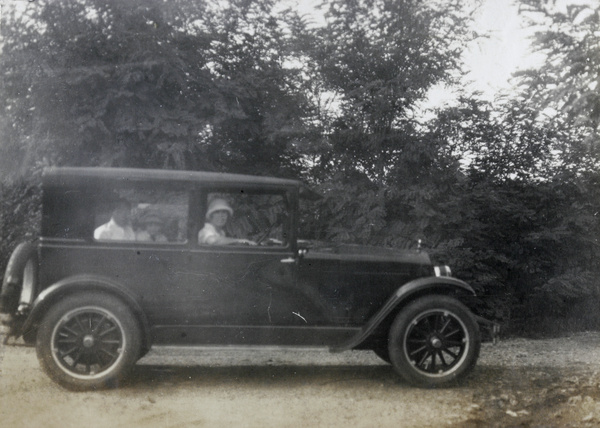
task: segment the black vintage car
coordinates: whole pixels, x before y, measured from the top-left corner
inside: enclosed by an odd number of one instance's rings
[[[68,389],[82,390],[114,385],[154,345],[234,346],[321,347],[336,351],[370,348],[411,384],[435,387],[465,376],[477,362],[481,340],[479,325],[486,321],[474,315],[461,300],[475,293],[468,284],[451,276],[448,267],[433,266],[426,253],[349,245],[329,245],[299,239],[299,203],[317,196],[297,180],[202,172],[101,168],[49,168],[43,175],[42,223],[40,240],[19,244],[10,258],[2,284],[1,307],[12,336],[22,336],[26,343],[35,344],[41,366],[51,378]]]

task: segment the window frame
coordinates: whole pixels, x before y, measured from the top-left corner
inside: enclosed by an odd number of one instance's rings
[[[297,198],[295,194],[296,192],[294,188],[285,186],[258,186],[246,185],[240,183],[236,185],[220,185],[200,184],[196,193],[197,197],[195,202],[196,222],[194,229],[190,228],[190,232],[193,237],[193,247],[201,249],[213,248],[221,251],[228,249],[234,250],[269,251],[295,251],[296,245],[295,227],[296,215],[295,207]],[[288,219],[284,225],[282,233],[287,233],[288,237],[284,245],[259,245],[255,246],[242,244],[238,245],[234,244],[200,244],[198,241],[198,235],[205,223],[205,214],[208,208],[208,199],[209,195],[214,193],[219,194],[237,194],[241,193],[245,195],[280,195],[284,203]],[[235,216],[235,206],[234,211]]]

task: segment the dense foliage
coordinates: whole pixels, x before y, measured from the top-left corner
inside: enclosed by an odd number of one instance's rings
[[[541,68],[520,74],[522,93],[509,102],[492,104],[467,94],[454,106],[438,110],[426,121],[418,105],[436,83],[452,84],[461,73],[461,50],[473,35],[469,30],[470,15],[458,0],[424,2],[417,0],[327,0],[322,7],[326,23],[318,25],[271,0],[232,0],[228,2],[141,0],[37,1],[3,12],[0,73],[3,77],[0,104],[0,202],[0,265],[4,265],[10,251],[23,237],[35,235],[39,205],[38,176],[43,165],[101,165],[226,171],[303,178],[325,196],[315,207],[308,208],[303,226],[305,237],[410,248],[420,239],[438,261],[452,265],[456,274],[475,285],[481,296],[480,312],[531,331],[532,320],[570,315],[571,308],[599,302],[600,182],[599,105],[600,41],[596,30],[600,8],[578,7],[559,12],[550,1],[522,0],[524,13],[543,24],[537,36],[539,48],[549,59]],[[578,311],[583,327],[600,327],[600,315]]]

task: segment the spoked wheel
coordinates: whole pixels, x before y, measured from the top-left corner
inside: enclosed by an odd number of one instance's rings
[[[390,331],[390,356],[396,371],[408,381],[414,385],[434,387],[465,376],[474,366],[478,357],[480,348],[480,336],[477,324],[470,312],[464,305],[455,299],[445,296],[427,296],[412,303],[401,311],[394,322]]]
[[[137,322],[126,305],[113,296],[97,293],[71,295],[51,309],[45,317],[38,332],[36,349],[41,365],[51,378],[66,388],[77,390],[95,389],[100,387],[115,386],[125,373],[135,362],[140,354],[140,332]]]

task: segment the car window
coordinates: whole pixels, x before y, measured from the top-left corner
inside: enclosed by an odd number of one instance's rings
[[[89,209],[90,203],[88,193],[78,189],[49,188],[44,190],[42,208],[42,235],[44,238],[59,239],[85,239],[88,235],[90,220],[90,213]]]
[[[285,194],[278,193],[274,194],[268,193],[246,193],[239,191],[235,192],[208,192],[204,205],[205,207],[203,220],[204,224],[199,234],[199,245],[247,245],[284,246],[288,245],[288,225],[289,217],[287,200]],[[226,219],[221,222],[213,216],[220,211],[227,214]],[[220,234],[223,238],[210,240],[211,235]]]
[[[114,192],[109,198],[103,198],[97,202],[94,217],[94,239],[98,241],[134,241],[147,244],[166,243],[184,243],[187,239],[187,222],[189,198],[186,192],[182,192],[157,189],[122,189]]]

